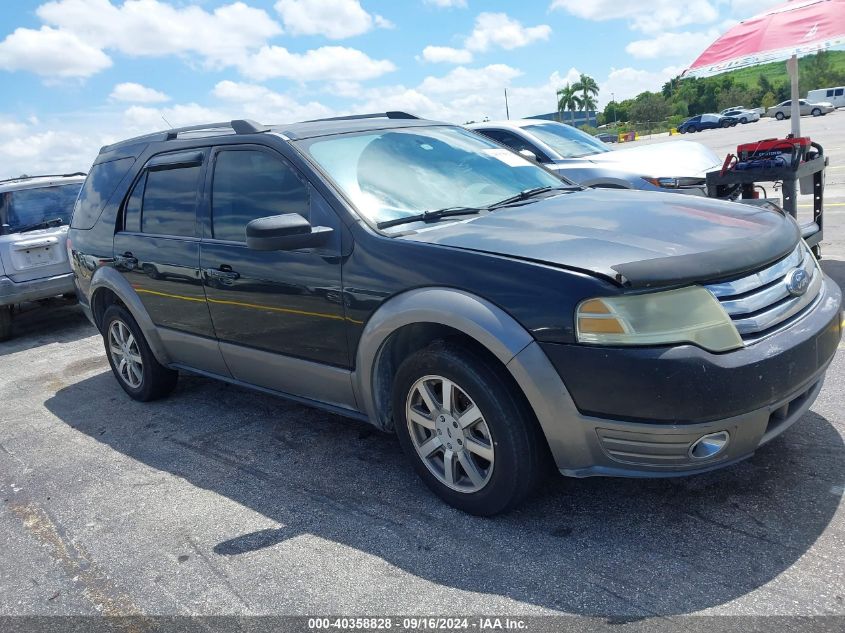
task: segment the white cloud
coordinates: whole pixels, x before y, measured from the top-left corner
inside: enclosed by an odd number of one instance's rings
[[[688,62],[692,61],[719,36],[719,31],[714,29],[704,32],[669,32],[663,33],[651,39],[638,40],[630,43],[625,48],[626,52],[636,58],[643,59],[670,58],[678,58]]]
[[[551,33],[551,27],[547,25],[540,25],[532,27],[525,27],[518,21],[502,13],[490,13],[484,12],[477,16],[474,29],[465,42],[465,46],[468,50],[483,52],[495,46],[508,50],[525,46],[535,41],[548,39]]]
[[[566,83],[576,80],[581,73],[573,67],[565,75],[555,72],[543,83],[537,85],[519,86],[514,84],[521,74],[519,70],[500,64],[480,68],[457,68],[444,75],[426,77],[422,83],[412,88],[401,85],[369,89],[364,93],[365,101],[356,105],[355,111],[404,110],[430,118],[461,123],[470,120],[480,120],[486,117],[493,119],[505,119],[504,87],[508,89],[511,118],[553,112],[556,108],[556,90]]]
[[[218,68],[231,65],[262,45],[269,38],[281,33],[282,29],[264,10],[253,8],[242,2],[236,2],[218,7],[210,12],[198,6],[177,7],[159,0],[128,0],[117,6],[106,0],[55,0],[39,7],[36,12],[44,22],[80,39],[91,47],[102,50],[116,50],[131,56],[164,56],[178,54],[197,54],[208,66]]]
[[[519,70],[503,64],[494,64],[481,68],[474,68],[458,67],[443,76],[438,77],[432,76],[426,77],[420,85],[420,90],[425,93],[436,94],[467,94],[492,88],[501,89],[509,85],[512,80],[523,73]]]
[[[465,64],[471,62],[473,57],[471,52],[467,50],[443,46],[426,46],[422,53],[422,59],[427,62],[438,63],[446,62],[456,64]]]
[[[326,117],[334,114],[333,110],[316,101],[301,103],[289,95],[273,91],[264,86],[253,84],[236,82],[225,80],[216,84],[212,92],[213,96],[226,103],[228,109],[237,108],[240,117],[251,118],[266,123],[276,123],[291,122]]]
[[[602,102],[606,103],[610,101],[612,92],[617,101],[631,98],[646,90],[653,91],[659,91],[665,82],[678,75],[684,70],[684,66],[669,66],[655,72],[627,67],[619,69],[613,68],[606,81],[600,83],[600,93],[602,97]]]
[[[425,0],[426,4],[431,4],[440,8],[466,8],[467,4],[466,0]]]
[[[553,0],[550,8],[564,10],[577,17],[595,21],[604,21],[618,19],[625,19],[630,21],[633,28],[648,33],[658,33],[666,29],[692,24],[707,24],[716,21],[719,16],[718,4],[721,0],[626,0],[622,3],[618,0]]]
[[[745,20],[764,12],[775,5],[782,4],[783,0],[731,0],[730,5],[731,15],[738,20]]]
[[[167,101],[170,99],[166,94],[157,90],[132,82],[126,82],[115,85],[110,95],[110,98],[117,101],[124,101],[136,103],[155,103]]]
[[[276,10],[281,16],[287,31],[297,35],[321,35],[330,39],[342,39],[365,33],[374,27],[391,28],[392,24],[386,19],[378,15],[374,16],[365,11],[358,0],[278,0],[275,5]]]
[[[262,80],[281,77],[301,82],[322,81],[361,81],[375,78],[395,70],[395,65],[388,60],[374,60],[358,49],[336,46],[328,46],[299,53],[292,53],[282,46],[263,46],[241,66],[242,73],[253,79]]]
[[[47,77],[72,78],[82,78],[90,76],[111,66],[112,62],[108,56],[73,33],[42,26],[40,30],[18,28],[0,43],[0,68],[11,71],[22,70],[31,72]]]

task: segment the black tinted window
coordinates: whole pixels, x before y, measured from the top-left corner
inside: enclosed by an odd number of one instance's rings
[[[66,224],[70,219],[72,210],[81,186],[77,184],[63,185],[25,189],[7,192],[0,194],[0,221],[10,226],[10,233],[42,222],[59,219]]]
[[[75,206],[71,223],[71,227],[86,230],[92,228],[120,182],[135,162],[135,158],[129,157],[98,164],[92,167],[85,182]]]
[[[148,171],[144,190],[141,217],[141,231],[145,233],[184,236],[195,236],[197,189],[201,166],[187,167]]]
[[[845,89],[841,88],[839,88],[835,90],[835,96],[843,96],[844,93],[845,95]]]
[[[142,202],[147,173],[143,172],[137,183],[136,183],[124,208],[124,230],[131,232],[140,232],[141,228],[141,214]]]
[[[216,157],[212,191],[212,231],[215,239],[245,242],[245,224],[258,218],[295,212],[309,219],[309,202],[307,189],[294,170],[284,161],[261,151],[238,150],[220,152]]]

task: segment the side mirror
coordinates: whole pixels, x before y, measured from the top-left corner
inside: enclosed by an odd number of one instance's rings
[[[294,213],[285,214],[255,219],[246,225],[246,240],[248,248],[261,251],[295,250],[299,249],[319,246],[325,243],[333,231],[330,227],[314,227],[301,215]]]
[[[526,149],[521,149],[518,153],[525,158],[538,163],[538,159],[534,152]]]

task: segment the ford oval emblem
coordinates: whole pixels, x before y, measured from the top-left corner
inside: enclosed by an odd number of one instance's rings
[[[795,269],[787,276],[786,283],[786,287],[789,293],[794,296],[801,296],[805,294],[810,284],[810,275],[803,269]]]

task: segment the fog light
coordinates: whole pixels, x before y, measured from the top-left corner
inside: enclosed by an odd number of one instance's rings
[[[714,457],[724,451],[728,444],[730,437],[728,431],[722,431],[703,436],[691,445],[689,452],[689,456],[694,459],[705,459]]]

